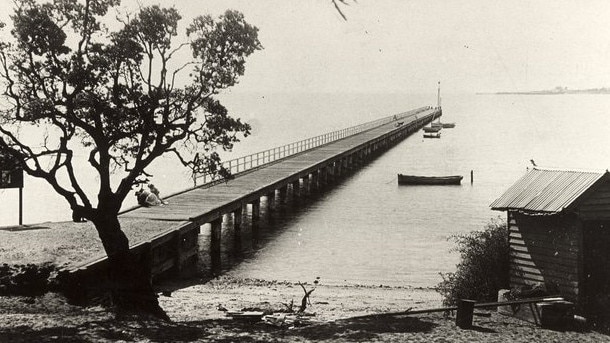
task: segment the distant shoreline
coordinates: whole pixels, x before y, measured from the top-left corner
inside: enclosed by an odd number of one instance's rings
[[[477,92],[476,95],[553,95],[576,94],[610,94],[610,88],[581,89],[572,90],[564,87],[557,87],[551,90],[530,91],[498,92]]]

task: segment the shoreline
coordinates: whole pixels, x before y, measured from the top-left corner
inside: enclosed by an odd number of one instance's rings
[[[221,276],[206,283],[193,285],[172,291],[171,297],[159,297],[160,305],[167,311],[170,318],[182,321],[188,320],[217,319],[224,317],[224,314],[215,308],[219,305],[231,311],[258,307],[269,310],[280,310],[292,301],[296,310],[304,294],[303,289],[296,283],[281,281],[271,281],[256,279],[243,279]],[[424,288],[358,285],[326,285],[322,284],[302,283],[307,290],[315,289],[310,296],[311,307],[307,307],[307,312],[315,312],[317,320],[332,321],[367,314],[403,311],[408,308],[421,309],[441,306],[441,296],[434,289]],[[191,304],[189,300],[197,297],[203,297],[206,301],[208,308],[204,308],[201,304]],[[173,288],[171,283],[163,283],[158,288]]]
[[[514,318],[500,315],[493,311],[475,311],[474,326],[470,331],[455,327],[455,316],[436,313],[405,315],[386,315],[390,312],[406,311],[410,306],[414,309],[432,308],[440,297],[434,290],[426,289],[317,285],[306,311],[312,315],[307,317],[308,326],[276,326],[258,322],[230,319],[222,309],[265,309],[274,312],[285,308],[288,301],[300,302],[304,292],[299,285],[288,282],[231,278],[222,276],[204,284],[175,284],[170,296],[159,296],[160,303],[172,320],[168,322],[128,315],[118,317],[108,309],[97,306],[84,308],[67,304],[62,296],[51,293],[38,297],[12,297],[0,296],[0,311],[4,313],[0,318],[0,341],[21,342],[39,341],[102,342],[128,341],[149,342],[179,341],[184,342],[368,342],[533,342],[609,342],[610,337],[594,331],[585,332],[548,330]],[[310,283],[304,287],[310,289],[314,285]]]

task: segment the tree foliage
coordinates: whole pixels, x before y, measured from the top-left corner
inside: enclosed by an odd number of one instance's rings
[[[17,0],[10,33],[14,40],[0,44],[0,78],[3,82],[3,107],[0,113],[0,150],[17,158],[27,174],[44,179],[83,217],[93,220],[102,213],[118,213],[123,201],[134,185],[144,182],[151,163],[162,154],[171,153],[194,172],[215,172],[227,177],[227,172],[219,167],[217,149],[230,149],[241,134],[248,136],[250,125],[228,115],[226,108],[214,97],[222,90],[234,85],[245,72],[245,57],[262,48],[257,35],[258,29],[247,23],[241,13],[231,10],[216,18],[206,15],[196,17],[181,37],[178,25],[181,17],[176,8],[146,7],[119,20],[119,30],[111,31],[105,24],[112,15],[112,8],[119,5],[120,0],[56,0],[44,3],[33,0]],[[75,141],[89,153],[87,160],[96,172],[99,183],[97,199],[85,192],[75,166]],[[32,142],[23,135],[25,126],[43,128],[38,141]],[[121,174],[120,182],[112,184],[111,175]],[[190,48],[190,54],[182,53]]]
[[[452,273],[441,274],[442,280],[437,287],[437,291],[443,296],[443,305],[448,306],[455,305],[458,299],[469,299],[479,301],[496,301],[498,290],[509,287],[509,255],[508,228],[505,222],[501,222],[497,220],[492,220],[483,231],[474,231],[470,233],[461,235],[455,235],[451,237],[456,243],[456,250],[460,255],[460,261],[457,266],[456,272]]]
[[[118,308],[148,312],[164,319],[169,319],[159,305],[152,287],[149,264],[130,255],[127,237],[121,229],[118,216],[122,203],[133,187],[146,181],[148,168],[154,160],[165,154],[172,153],[194,172],[212,172],[228,177],[228,172],[218,167],[220,159],[215,149],[231,149],[240,134],[249,135],[250,125],[228,115],[228,110],[214,97],[222,90],[235,85],[244,72],[245,58],[261,47],[257,28],[247,23],[240,12],[229,10],[216,19],[208,15],[196,17],[184,33],[184,41],[178,42],[180,15],[176,9],[150,5],[115,21],[119,28],[113,31],[105,24],[112,20],[112,10],[121,0],[15,0],[10,41],[0,42],[0,155],[13,157],[28,174],[45,180],[70,204],[74,219],[86,218],[93,222],[109,259],[109,277],[113,299]],[[80,163],[88,163],[100,182],[93,193],[83,185]],[[77,158],[80,151],[85,151],[84,158]]]

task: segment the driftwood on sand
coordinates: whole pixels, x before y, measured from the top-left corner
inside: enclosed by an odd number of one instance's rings
[[[300,309],[299,307],[298,313],[302,313],[305,312],[306,309],[308,304],[311,305],[309,298],[311,294],[315,289],[315,287],[308,291],[305,287],[301,282],[297,283],[300,285],[303,290],[305,294],[302,299]]]

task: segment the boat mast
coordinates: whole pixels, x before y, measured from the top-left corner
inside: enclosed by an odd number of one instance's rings
[[[438,81],[438,85],[437,100],[437,107],[440,108],[441,106],[440,88],[440,81]]]
[[[437,98],[437,107],[440,111],[441,107],[441,103],[440,88],[440,81],[438,81],[438,85]],[[438,122],[440,123],[440,115],[438,118]]]

